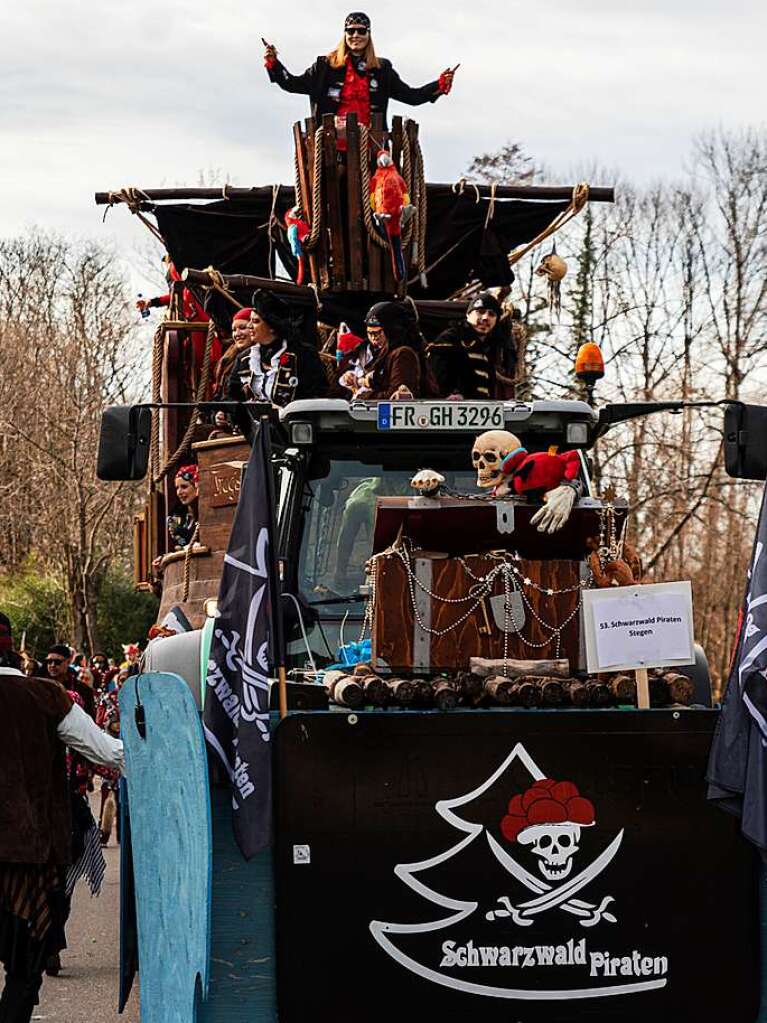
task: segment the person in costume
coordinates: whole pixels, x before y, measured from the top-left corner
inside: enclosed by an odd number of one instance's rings
[[[214,399],[224,400],[227,393],[229,378],[238,356],[249,349],[253,343],[251,320],[253,310],[249,306],[238,310],[232,319],[231,332],[231,343],[223,354],[216,367],[214,379],[213,394]],[[214,416],[214,429],[209,439],[229,435],[233,432],[231,417],[220,409]]]
[[[124,762],[122,742],[102,732],[60,684],[49,679],[25,677],[19,669],[19,659],[12,647],[8,619],[0,614],[0,746],[4,752],[0,765],[0,787],[5,795],[0,802],[0,959],[5,969],[5,981],[0,1001],[0,1019],[5,1023],[30,1023],[47,963],[54,961],[65,944],[64,929],[69,909],[71,886],[89,867],[82,857],[72,868],[74,848],[71,789],[67,775],[66,747],[91,761],[122,771]]]
[[[318,56],[315,63],[300,75],[292,75],[280,61],[274,46],[267,43],[264,57],[268,78],[286,92],[309,95],[312,115],[317,122],[326,114],[333,114],[344,123],[348,113],[355,113],[361,124],[370,125],[372,114],[382,114],[385,129],[389,99],[414,106],[432,102],[451,91],[455,69],[445,69],[437,79],[420,87],[412,87],[403,82],[389,60],[376,55],[372,39],[370,18],[364,12],[353,12],[346,17],[343,36],[337,47],[325,56]]]
[[[457,399],[501,399],[512,395],[516,368],[516,351],[508,324],[502,317],[501,305],[491,292],[478,293],[469,303],[464,321],[446,328],[427,348],[427,358],[442,397]]]
[[[259,288],[252,296],[250,321],[252,341],[251,347],[237,356],[230,374],[227,389],[227,400],[239,402],[266,402],[282,407],[297,399],[325,397],[329,385],[317,351],[297,338],[291,319],[289,305],[271,292]],[[235,421],[245,436],[251,436],[252,421],[245,408],[240,407],[234,415]]]
[[[378,303],[371,307],[366,317],[367,347],[358,354],[358,360],[363,360],[363,372],[352,375],[345,372],[339,380],[340,386],[350,388],[353,397],[374,400],[405,400],[435,397],[438,392],[424,355],[422,339],[413,305],[406,302],[389,301]]]
[[[172,550],[182,550],[191,542],[197,527],[198,515],[199,481],[199,469],[197,465],[192,463],[181,467],[177,472],[174,481],[179,507],[167,520]]]
[[[191,290],[185,286],[182,288],[180,312],[185,320],[206,323],[210,323],[210,317]],[[192,352],[193,370],[192,388],[196,389],[203,365],[207,336],[206,331],[196,330],[189,334]],[[140,312],[153,308],[168,307],[171,301],[171,290],[166,293],[146,300],[141,298],[135,303]],[[214,334],[210,356],[210,380],[214,381],[214,368],[221,357],[222,349],[220,340]],[[182,279],[170,257],[166,255],[162,258],[166,268],[166,278],[169,288]],[[213,391],[212,382],[208,389]]]

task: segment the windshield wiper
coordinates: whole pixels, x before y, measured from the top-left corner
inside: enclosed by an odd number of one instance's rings
[[[320,608],[327,604],[361,604],[368,598],[360,593],[352,593],[352,596],[332,596],[328,597],[322,601],[309,601],[309,608]]]

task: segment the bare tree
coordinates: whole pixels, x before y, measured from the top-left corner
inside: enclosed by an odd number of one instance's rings
[[[97,646],[95,602],[109,564],[127,556],[136,488],[99,483],[95,475],[100,413],[105,405],[126,402],[139,394],[146,358],[133,341],[134,313],[112,252],[94,244],[74,245],[58,238],[37,233],[0,243],[0,282],[4,300],[0,315],[0,471],[3,481],[0,534],[5,539],[0,552],[0,567],[12,571],[33,551],[41,565],[58,576],[67,599],[72,643],[93,650]]]

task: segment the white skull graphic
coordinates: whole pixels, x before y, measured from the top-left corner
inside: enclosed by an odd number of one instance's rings
[[[561,881],[567,878],[572,868],[572,857],[579,847],[581,825],[567,822],[555,824],[537,824],[524,829],[518,836],[518,843],[531,846],[531,852],[539,857],[538,866],[543,876],[549,881]]]
[[[501,463],[507,455],[521,446],[519,439],[510,432],[501,430],[490,430],[477,437],[472,450],[472,460],[473,466],[477,472],[477,486],[481,488],[490,488],[499,484],[505,479],[501,470]]]

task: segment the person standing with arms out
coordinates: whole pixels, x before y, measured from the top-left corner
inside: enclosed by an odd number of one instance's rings
[[[382,114],[385,129],[389,99],[414,106],[432,102],[451,91],[455,69],[446,68],[437,79],[420,87],[412,87],[403,82],[389,59],[377,57],[372,39],[370,18],[364,12],[353,12],[347,16],[341,41],[329,54],[317,57],[315,63],[300,75],[292,75],[279,60],[276,48],[265,41],[264,61],[269,79],[285,91],[310,96],[312,118],[319,122],[324,114],[332,114],[344,124],[348,113],[355,113],[360,123],[370,126],[372,114]]]
[[[38,998],[46,962],[65,946],[64,931],[68,910],[66,887],[67,871],[72,859],[72,825],[65,756],[66,746],[105,766],[123,770],[124,763],[122,742],[102,732],[80,707],[73,703],[62,685],[48,679],[28,678],[19,671],[19,659],[12,647],[8,618],[0,614],[0,770],[0,959],[5,969],[5,982],[0,1000],[0,1023],[29,1023]]]

